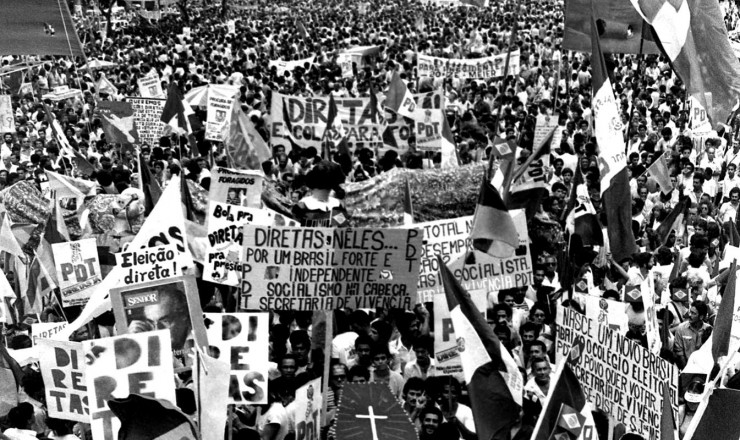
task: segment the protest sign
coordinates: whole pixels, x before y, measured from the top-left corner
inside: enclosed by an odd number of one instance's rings
[[[268,66],[271,70],[271,68],[275,67],[277,71],[278,76],[283,76],[286,71],[293,71],[296,67],[306,68],[308,63],[308,68],[310,68],[310,65],[314,64],[315,56],[299,60],[284,61],[282,60],[270,60]]]
[[[675,365],[651,353],[634,341],[627,339],[623,333],[603,325],[569,308],[557,307],[557,330],[556,355],[558,363],[568,357],[572,347],[577,345],[580,356],[571,362],[571,367],[578,379],[588,400],[596,409],[604,411],[618,423],[624,423],[628,432],[638,433],[647,439],[656,440],[661,438],[661,420],[663,397],[663,387],[667,380],[670,385],[671,404],[676,412],[678,399],[678,373]]]
[[[193,276],[182,276],[130,286],[117,287],[111,290],[111,298],[116,324],[117,334],[135,334],[161,329],[168,329],[171,336],[171,347],[175,365],[178,370],[188,367],[192,364],[192,359],[188,355],[196,343],[201,347],[207,343],[197,287]]]
[[[161,85],[161,81],[156,71],[152,70],[149,74],[137,80],[139,90],[141,98],[165,98],[165,95]]]
[[[45,385],[46,405],[48,413],[50,417],[86,423],[90,422],[86,376],[85,359],[82,343],[68,341],[41,339],[38,343],[38,354],[41,373]]]
[[[232,19],[227,21],[227,33],[230,34],[236,34],[236,20],[234,19]]]
[[[116,258],[117,266],[123,270],[121,277],[121,283],[128,286],[180,276],[185,266],[192,265],[192,260],[182,253],[178,251],[174,245],[164,245],[160,246],[126,251],[116,254]]]
[[[215,202],[244,207],[259,208],[262,206],[261,198],[264,176],[260,171],[241,170],[219,167],[211,171],[211,184],[209,192],[209,200]]]
[[[442,119],[446,116],[444,111],[445,105],[444,95],[441,89],[413,95],[417,111],[422,115],[417,121],[402,117],[383,105],[382,95],[379,99],[385,111],[385,118],[387,125],[383,136],[384,144],[380,151],[384,152],[388,149],[393,149],[400,154],[408,150],[408,139],[413,136],[416,141],[417,149],[425,151],[441,151],[441,139]]]
[[[319,413],[322,407],[321,378],[317,378],[300,387],[296,390],[294,403],[295,409],[295,440],[311,440],[320,439],[320,422]]]
[[[203,271],[203,280],[230,286],[239,286],[242,270],[243,233],[242,228],[244,224],[251,224],[267,226],[299,226],[297,221],[287,218],[275,211],[253,208],[248,208],[210,201],[209,206],[209,216],[207,226],[208,241],[207,256]]]
[[[158,145],[159,139],[163,134],[166,124],[160,120],[163,109],[166,101],[163,99],[126,97],[125,101],[131,104],[134,112],[134,119],[140,142],[153,146]]]
[[[422,242],[421,230],[415,229],[402,229],[300,228],[245,225],[241,292],[247,309],[272,310],[329,310],[339,307],[363,308],[390,307],[410,309],[419,271]]]
[[[586,316],[594,322],[607,326],[613,330],[623,334],[628,331],[628,319],[626,313],[627,304],[623,302],[617,301],[577,292],[573,292],[573,299],[579,303],[584,310]]]
[[[35,346],[42,339],[57,339],[61,340],[59,332],[67,326],[69,322],[63,321],[59,322],[40,322],[31,324],[31,332],[32,342]]]
[[[440,58],[417,53],[418,76],[423,77],[432,77],[437,78],[448,77],[464,79],[485,79],[503,76],[506,59],[506,53],[482,58],[470,59],[454,59]],[[520,51],[511,52],[508,75],[513,75],[518,74],[520,63]]]
[[[103,282],[98,257],[97,246],[95,237],[72,242],[53,243],[52,248],[59,287],[61,291],[62,305],[66,307],[80,305],[84,305],[90,297],[95,286]]]
[[[458,349],[457,340],[453,326],[449,307],[444,292],[436,292],[433,298],[434,310],[434,354],[436,362],[436,371],[441,375],[451,375],[461,381],[465,380],[462,367],[462,361]],[[484,290],[471,290],[469,292],[476,306],[481,313],[485,313],[487,305],[487,292]]]
[[[82,91],[78,89],[72,89],[66,86],[57,89],[49,93],[42,95],[42,100],[49,100],[55,102],[77,97],[80,98],[82,97]]]
[[[140,394],[176,403],[175,386],[172,359],[170,333],[166,329],[138,334],[125,335],[85,341],[83,343],[87,367],[86,379],[90,409],[90,421],[93,438],[100,440],[117,440],[120,421],[108,408],[108,400],[115,398],[125,398],[132,394]]]
[[[15,133],[15,119],[12,107],[11,99],[11,95],[0,95],[0,133]]]
[[[519,234],[519,246],[514,256],[502,259],[492,257],[484,253],[473,250],[469,237],[472,224],[473,216],[414,224],[412,227],[422,229],[424,236],[424,243],[422,249],[419,277],[417,286],[418,302],[432,302],[435,294],[444,292],[436,254],[440,254],[454,275],[468,291],[482,289],[489,291],[531,285],[532,267],[525,211],[513,209],[510,213]],[[469,252],[474,252],[474,257],[469,259]]]
[[[362,57],[356,54],[344,53],[340,53],[337,57],[336,63],[341,69],[342,74],[342,78],[351,78],[354,76],[353,63],[358,61]]]
[[[262,404],[267,403],[267,385],[269,365],[269,313],[206,313],[208,344],[208,354],[215,359],[228,363],[230,367],[230,385],[228,401],[224,402],[224,409],[227,404]]]
[[[283,107],[287,106],[286,110],[293,136],[303,147],[313,146],[320,151],[324,132],[327,128],[327,121],[329,109],[329,97],[307,97],[283,95],[273,91],[271,101],[271,110],[270,135],[273,145],[284,145],[290,148],[290,143],[285,132],[287,123],[283,119]],[[341,121],[349,143],[365,142],[366,147],[381,145],[385,122],[381,111],[372,111],[370,98],[335,98],[338,113],[337,117]],[[330,127],[329,139],[336,144],[341,138],[341,134]]]
[[[227,87],[209,86],[207,98],[207,117],[205,137],[209,140],[223,141],[223,133],[224,127],[230,124],[235,92],[233,88]]]

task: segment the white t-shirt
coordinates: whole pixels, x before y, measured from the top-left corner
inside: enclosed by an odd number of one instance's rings
[[[290,426],[288,413],[285,407],[281,404],[276,402],[272,404],[266,413],[260,417],[257,423],[258,432],[259,431],[261,435],[266,425],[271,424],[279,424],[280,426],[275,440],[283,440],[289,432]]]
[[[465,427],[465,428],[474,433],[476,432],[472,409],[464,404],[458,403],[458,408],[456,412],[456,417]]]
[[[350,331],[338,335],[333,339],[331,357],[334,358],[338,358],[340,363],[348,366],[348,362],[356,357],[354,349],[355,340],[357,339],[358,335],[357,333]]]

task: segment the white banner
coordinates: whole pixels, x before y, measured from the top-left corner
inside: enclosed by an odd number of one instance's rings
[[[311,56],[311,57],[299,60],[286,61],[280,60],[270,60],[268,66],[269,68],[276,67],[278,76],[283,76],[286,71],[293,71],[295,68],[300,67],[305,68],[307,63],[310,65],[314,64],[315,56]]]
[[[15,133],[15,120],[13,111],[12,107],[11,96],[9,95],[0,95],[0,133]]]
[[[224,127],[230,124],[231,118],[232,106],[235,94],[233,87],[221,87],[214,85],[209,85],[208,87],[206,132],[205,136],[207,140],[223,141],[223,131]]]
[[[49,417],[71,420],[84,423],[90,423],[89,401],[87,389],[86,372],[86,363],[82,343],[41,339],[38,344],[39,361],[42,377],[45,385],[46,405]]]
[[[485,79],[499,77],[503,76],[506,59],[506,53],[488,57],[472,59],[454,59],[440,58],[417,53],[417,63],[418,75],[421,77],[434,77],[436,78],[447,77],[466,79]],[[520,67],[520,51],[511,52],[508,75],[518,75]]]
[[[62,301],[64,307],[84,305],[93,293],[95,287],[102,282],[102,277],[98,257],[96,238],[90,238],[77,241],[57,243],[52,244],[52,249]]]

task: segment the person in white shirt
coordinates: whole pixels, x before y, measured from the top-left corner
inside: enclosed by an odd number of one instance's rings
[[[740,205],[740,188],[735,187],[730,190],[729,197],[729,201],[724,203],[720,206],[719,213],[722,224],[730,220],[735,221],[737,214],[738,205]]]
[[[721,183],[721,188],[723,199],[729,200],[729,195],[732,188],[740,187],[740,177],[736,176],[737,165],[734,163],[728,163],[726,171],[727,171],[726,175],[724,179]]]
[[[403,376],[407,380],[413,377],[418,377],[424,379],[431,377],[436,376],[437,372],[435,362],[432,358],[434,351],[434,342],[432,337],[428,335],[422,335],[413,343],[413,349],[417,358],[406,363]]]
[[[438,383],[441,388],[437,398],[437,402],[443,414],[445,421],[452,424],[458,428],[463,438],[475,437],[475,425],[471,408],[458,402],[461,390],[460,383],[453,376],[444,376]]]
[[[284,405],[289,394],[285,380],[278,379],[271,381],[268,385],[268,407],[267,411],[259,416],[256,425],[262,440],[284,440],[289,433],[290,425],[289,415]]]

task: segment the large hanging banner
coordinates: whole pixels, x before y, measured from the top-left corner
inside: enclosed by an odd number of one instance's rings
[[[260,171],[244,170],[240,170],[220,167],[214,169],[211,173],[211,184],[209,192],[209,200],[215,202],[244,207],[260,208],[264,176]]]
[[[421,232],[417,229],[405,229],[297,228],[244,225],[243,276],[241,290],[244,308],[262,310],[328,310],[345,307],[358,308],[397,308],[412,309],[412,299],[418,277],[422,243]]]
[[[269,313],[206,313],[208,344],[208,355],[230,365],[230,383],[228,400],[223,402],[225,411],[227,404],[267,404],[267,384],[269,368]]]
[[[115,398],[124,398],[131,394],[141,394],[176,403],[175,387],[170,335],[169,330],[160,330],[150,332],[83,341],[86,361],[86,378],[90,409],[90,420],[93,438],[101,440],[114,440],[118,438],[118,431],[121,425],[120,421],[108,407],[108,400]]]
[[[234,101],[235,93],[233,87],[220,87],[217,85],[209,85],[207,99],[207,118],[205,136],[206,140],[223,141],[223,131],[224,127],[229,125],[231,121],[232,105]]]
[[[491,291],[531,285],[532,267],[525,210],[512,210],[510,213],[519,234],[519,247],[513,256],[503,259],[492,257],[484,253],[473,250],[469,237],[472,224],[473,216],[415,224],[409,227],[418,228],[423,231],[424,242],[422,249],[419,277],[417,286],[418,302],[434,302],[435,294],[444,293],[437,257],[438,253],[456,277],[468,291],[483,289]]]
[[[95,237],[78,241],[57,243],[52,244],[52,248],[58,280],[59,287],[61,291],[62,305],[68,307],[86,304],[93,292],[95,287],[102,282],[102,277],[98,257],[97,245]]]
[[[321,423],[319,415],[322,407],[321,378],[317,378],[309,382],[296,390],[294,403],[295,407],[295,440],[311,440],[320,439],[320,433]]]
[[[286,136],[287,125],[283,118],[283,107],[285,106],[290,120],[289,125],[292,129],[292,133],[295,140],[301,147],[315,147],[319,152],[326,128],[329,108],[329,97],[306,97],[283,95],[273,91],[271,101],[271,110],[270,137],[273,145],[284,145],[290,148],[290,142]],[[383,144],[382,137],[385,123],[383,119],[382,111],[374,112],[371,108],[369,96],[368,98],[335,98],[338,114],[349,141],[354,144],[362,141],[367,148]],[[338,142],[342,135],[330,127],[329,139]]]
[[[269,226],[299,226],[298,222],[274,211],[266,209],[249,208],[210,201],[209,206],[209,216],[207,224],[207,232],[208,244],[206,258],[203,270],[203,280],[230,286],[239,286],[242,273],[243,237],[243,224],[251,224]]]
[[[446,77],[450,77],[464,79],[483,79],[499,77],[503,76],[506,60],[506,53],[488,57],[472,59],[454,59],[440,58],[417,53],[417,68],[419,77],[433,77],[437,78]],[[508,75],[514,75],[518,74],[520,67],[520,51],[511,52]]]
[[[45,385],[46,405],[49,417],[76,421],[84,423],[90,423],[88,394],[87,389],[85,360],[82,343],[77,342],[42,339],[37,342],[41,374]]]
[[[557,322],[556,357],[558,363],[566,359],[574,346],[578,355],[574,361],[571,357],[571,366],[580,383],[587,398],[596,410],[603,411],[616,421],[625,425],[628,432],[634,432],[648,439],[661,439],[661,420],[664,385],[667,379],[670,384],[670,394],[675,415],[678,409],[678,372],[676,366],[645,349],[636,342],[626,338],[624,334],[571,309],[557,306]]]
[[[136,129],[139,135],[139,139],[142,143],[146,143],[151,146],[159,146],[159,138],[163,135],[166,124],[160,120],[166,99],[126,97],[124,101],[130,103],[134,111],[134,120],[136,125]]]

